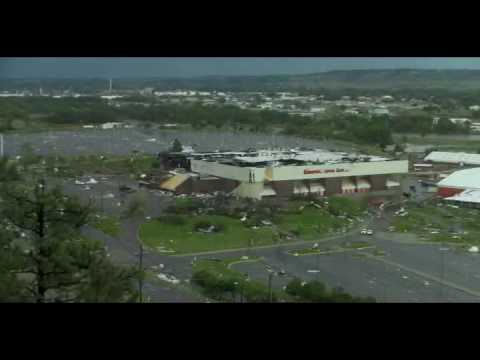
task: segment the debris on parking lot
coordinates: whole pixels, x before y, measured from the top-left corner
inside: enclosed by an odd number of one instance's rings
[[[402,278],[404,279],[408,279],[408,276],[403,275]]]
[[[424,281],[424,285],[427,286],[431,285],[430,284],[428,281]]]
[[[115,197],[116,196],[112,193],[109,193],[105,195],[102,197],[105,199],[110,199]]]
[[[478,253],[479,251],[479,247],[477,246],[473,246],[469,248],[468,251],[472,253]]]

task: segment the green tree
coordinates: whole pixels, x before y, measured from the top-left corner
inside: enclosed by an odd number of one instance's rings
[[[171,148],[171,151],[174,152],[182,152],[183,148],[183,147],[179,140],[177,139],[175,139]]]
[[[124,216],[128,218],[140,217],[145,215],[145,213],[147,202],[146,198],[144,193],[140,192],[139,192],[132,196],[129,202],[125,211]]]
[[[394,151],[395,153],[400,152],[404,152],[405,150],[403,146],[397,143],[396,145],[395,143]]]
[[[5,243],[3,248],[9,259],[7,279],[4,274],[3,285],[8,284],[7,289],[15,289],[26,301],[42,303],[47,302],[80,302],[101,301],[108,302],[133,301],[137,295],[133,288],[133,281],[137,275],[137,271],[129,268],[117,267],[110,263],[104,247],[100,242],[83,238],[80,233],[81,228],[89,223],[92,213],[91,205],[83,206],[76,198],[65,196],[59,188],[47,189],[44,181],[40,181],[32,188],[26,185],[13,187],[3,187],[1,192],[2,202],[0,214],[9,230],[9,237],[2,236]],[[11,296],[7,290],[6,295],[0,292],[0,297]],[[18,283],[20,275],[24,283]],[[4,267],[6,262],[0,261]]]
[[[0,183],[3,183],[11,181],[19,180],[20,177],[16,167],[8,158],[9,157],[4,157],[0,158]]]
[[[40,158],[39,156],[35,154],[33,147],[30,143],[23,143],[21,147],[21,158],[20,162],[23,166],[28,167],[39,162]]]

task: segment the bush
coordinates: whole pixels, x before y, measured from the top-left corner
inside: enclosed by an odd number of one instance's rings
[[[194,230],[197,231],[200,229],[207,229],[211,226],[214,225],[208,221],[204,220],[199,220],[201,221],[197,221],[194,225]]]
[[[168,206],[165,211],[172,214],[186,214],[184,215],[190,214],[199,210],[205,207],[202,201],[197,199],[177,199],[176,204]]]
[[[224,299],[225,293],[233,293],[236,289],[234,282],[234,279],[223,279],[211,271],[205,270],[200,270],[194,272],[192,276],[192,282],[197,285],[203,288],[206,295],[215,299],[220,300]]]
[[[302,283],[300,279],[296,278],[288,283],[286,289],[286,293],[293,297],[298,301],[312,302],[329,303],[348,303],[357,302],[361,303],[366,302],[375,302],[375,299],[371,297],[355,297],[347,293],[340,287],[334,288],[330,291],[328,291],[325,285],[318,281],[314,281],[306,283],[302,286]]]
[[[337,216],[342,215],[353,216],[357,216],[361,215],[364,210],[366,209],[367,205],[366,201],[362,200],[358,200],[345,197],[337,196],[331,196],[328,201],[328,210],[332,215]]]
[[[186,220],[181,216],[177,215],[165,215],[158,218],[156,219],[159,221],[163,223],[172,225],[176,225],[180,226],[186,224]]]
[[[219,223],[215,225],[215,230],[213,231],[218,232],[225,232],[227,228],[227,226],[223,223]]]

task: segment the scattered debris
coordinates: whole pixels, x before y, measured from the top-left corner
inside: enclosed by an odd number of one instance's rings
[[[181,281],[177,279],[172,275],[170,275],[161,273],[157,275],[158,278],[164,281],[166,281],[173,284],[179,284],[180,282]]]
[[[477,246],[473,246],[469,248],[468,251],[472,253],[478,253],[479,251],[479,247]]]
[[[250,258],[247,256],[242,256],[241,259],[243,260],[247,260]]]
[[[210,225],[209,227],[205,229],[206,228],[198,228],[197,231],[199,232],[206,233],[210,233],[214,232],[215,228],[215,226],[214,225]]]

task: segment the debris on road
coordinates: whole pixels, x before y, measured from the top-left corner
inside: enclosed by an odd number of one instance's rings
[[[172,275],[170,275],[161,273],[156,276],[161,280],[174,284],[179,284],[180,282],[181,281],[177,279]]]

